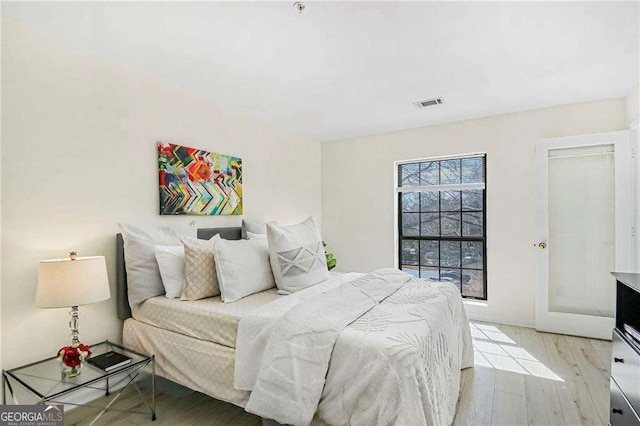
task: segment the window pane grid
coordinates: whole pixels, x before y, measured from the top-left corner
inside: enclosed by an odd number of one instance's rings
[[[486,257],[485,172],[486,168],[485,157],[476,157],[435,160],[402,164],[398,166],[400,187],[422,186],[412,191],[399,192],[400,205],[398,211],[401,218],[399,232],[401,245],[400,264],[402,269],[417,277],[430,280],[450,282],[457,286],[464,297],[486,300]],[[440,185],[436,190],[424,188],[430,186]]]
[[[486,180],[486,171],[485,156],[468,157],[421,161],[398,164],[398,181],[400,187],[413,186],[459,185],[471,185],[484,184]]]
[[[476,190],[463,190],[459,191],[440,191],[434,192],[429,191],[421,192],[401,192],[401,198],[402,210],[404,213],[447,212],[483,213],[482,202],[482,191]],[[452,196],[453,192],[457,193]],[[445,201],[441,202],[444,197]]]
[[[436,241],[425,239],[408,239],[403,239],[403,250],[402,269],[417,277],[437,281],[453,282],[463,293],[465,297],[483,298],[481,292],[473,286],[475,282],[482,281],[484,276],[484,267],[466,263],[469,250],[462,245],[475,242],[482,251],[484,245],[482,241],[469,242],[465,240],[450,240]],[[483,266],[482,254],[479,259]],[[461,257],[455,259],[456,255]]]

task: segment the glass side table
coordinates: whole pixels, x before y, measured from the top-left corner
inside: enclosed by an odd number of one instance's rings
[[[126,355],[131,358],[131,362],[108,372],[102,370],[86,362],[84,364],[79,375],[72,378],[64,378],[58,360],[54,357],[12,369],[2,371],[3,404],[7,404],[7,394],[11,399],[13,404],[42,404],[53,403],[102,409],[90,424],[94,424],[106,411],[119,411],[133,413],[150,413],[152,420],[156,420],[155,405],[155,356],[144,355],[108,341],[90,345],[93,357],[112,350]],[[135,390],[139,398],[146,410],[142,412],[131,409],[117,409],[112,406],[130,388]],[[108,396],[116,391],[114,396],[105,407],[89,405],[103,394]],[[71,399],[79,393],[79,398],[92,400],[76,402]],[[146,392],[143,384],[149,381],[150,385]],[[145,393],[151,393],[146,398]]]

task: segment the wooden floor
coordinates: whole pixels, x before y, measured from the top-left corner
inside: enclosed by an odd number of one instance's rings
[[[607,425],[609,416],[609,387],[611,342],[538,332],[533,329],[475,322],[471,324],[475,350],[475,368],[463,371],[461,395],[454,425]]]
[[[607,425],[609,413],[609,374],[611,350],[611,342],[537,332],[528,328],[473,322],[471,326],[475,350],[475,368],[462,371],[461,394],[454,425]],[[152,423],[149,414],[127,414],[119,412],[107,412],[97,424],[112,425],[261,425],[261,419],[231,404],[225,403],[195,392],[180,396],[161,394],[156,399],[158,419]],[[98,411],[84,408],[69,412],[64,419],[67,425],[88,424]],[[127,408],[138,408],[134,393],[122,400]]]

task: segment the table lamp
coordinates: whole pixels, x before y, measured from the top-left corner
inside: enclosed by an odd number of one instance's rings
[[[105,260],[105,256],[78,257],[76,252],[70,252],[70,258],[49,260],[44,260],[39,263],[38,280],[36,295],[36,306],[43,308],[54,308],[71,307],[69,326],[71,330],[72,345],[79,344],[79,315],[78,306],[103,301],[111,297]]]

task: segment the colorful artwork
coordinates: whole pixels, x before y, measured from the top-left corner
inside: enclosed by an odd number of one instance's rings
[[[242,160],[239,158],[168,143],[158,143],[160,206],[160,215],[239,215],[243,213],[242,196]]]

